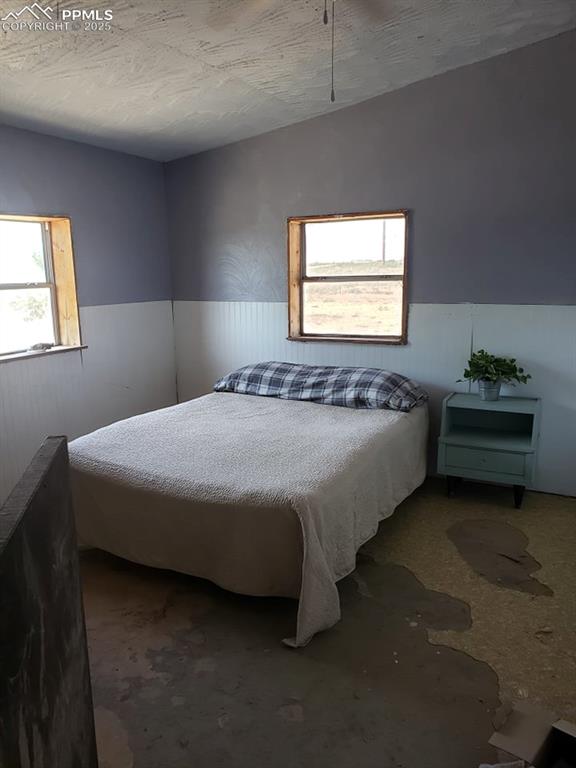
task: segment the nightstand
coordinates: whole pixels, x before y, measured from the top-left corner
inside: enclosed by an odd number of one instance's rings
[[[512,485],[514,489],[515,508],[521,507],[525,486],[533,480],[537,452],[540,422],[541,400],[536,398],[503,397],[495,401],[484,401],[474,394],[452,393],[443,400],[441,435],[438,440],[438,473],[446,475],[448,494],[453,495],[456,482],[464,478]]]

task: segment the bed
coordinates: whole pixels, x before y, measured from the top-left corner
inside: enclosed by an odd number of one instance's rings
[[[341,616],[336,582],[354,570],[357,549],[375,534],[379,525],[425,478],[428,414],[425,402],[407,412],[386,409],[354,408],[222,390],[178,405],[118,422],[70,443],[73,494],[78,533],[82,543],[145,565],[173,570],[208,579],[226,589],[248,595],[299,598],[296,632],[283,642],[294,647],[305,646],[316,633],[334,625]]]

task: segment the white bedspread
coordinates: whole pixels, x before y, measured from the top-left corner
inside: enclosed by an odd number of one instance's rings
[[[354,570],[357,549],[375,534],[379,523],[425,479],[428,410],[422,406],[409,413],[381,410],[361,410],[229,393],[215,393],[179,405],[119,422],[70,443],[74,495],[79,535],[84,542],[146,564],[177,570],[211,579],[239,592],[247,588],[230,576],[218,578],[219,563],[226,567],[227,551],[240,538],[239,520],[244,530],[254,520],[252,535],[257,539],[259,520],[271,525],[289,517],[299,520],[302,538],[299,605],[296,634],[285,643],[302,647],[318,632],[334,625],[341,616],[336,582]],[[209,563],[202,561],[201,550],[214,545],[211,521],[230,521],[226,529],[239,534],[219,536],[218,557],[211,556]],[[270,541],[271,558],[282,557],[282,541]],[[146,527],[155,527],[147,539]]]

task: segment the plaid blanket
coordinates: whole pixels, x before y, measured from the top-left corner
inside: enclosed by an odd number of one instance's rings
[[[377,409],[381,408],[403,411],[408,411],[428,400],[428,394],[416,383],[400,374],[373,368],[318,366],[280,362],[264,362],[243,367],[219,379],[214,386],[214,391],[274,397],[283,399],[306,400],[318,403],[353,408]]]

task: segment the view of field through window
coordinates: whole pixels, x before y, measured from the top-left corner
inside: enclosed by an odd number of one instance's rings
[[[0,222],[0,354],[23,351],[38,343],[55,343],[55,339],[50,288],[45,285],[50,280],[46,272],[41,222],[4,221]]]
[[[402,276],[404,272],[405,234],[405,217],[316,222],[306,222],[304,230],[305,265],[303,291],[303,316],[302,329],[305,334],[329,335],[336,334],[367,336],[400,336],[402,331],[402,307],[403,285],[402,280],[353,280],[359,277]],[[306,282],[308,277],[325,279],[318,282]],[[350,277],[350,281],[342,281],[343,277]],[[341,278],[332,282],[329,278]]]

